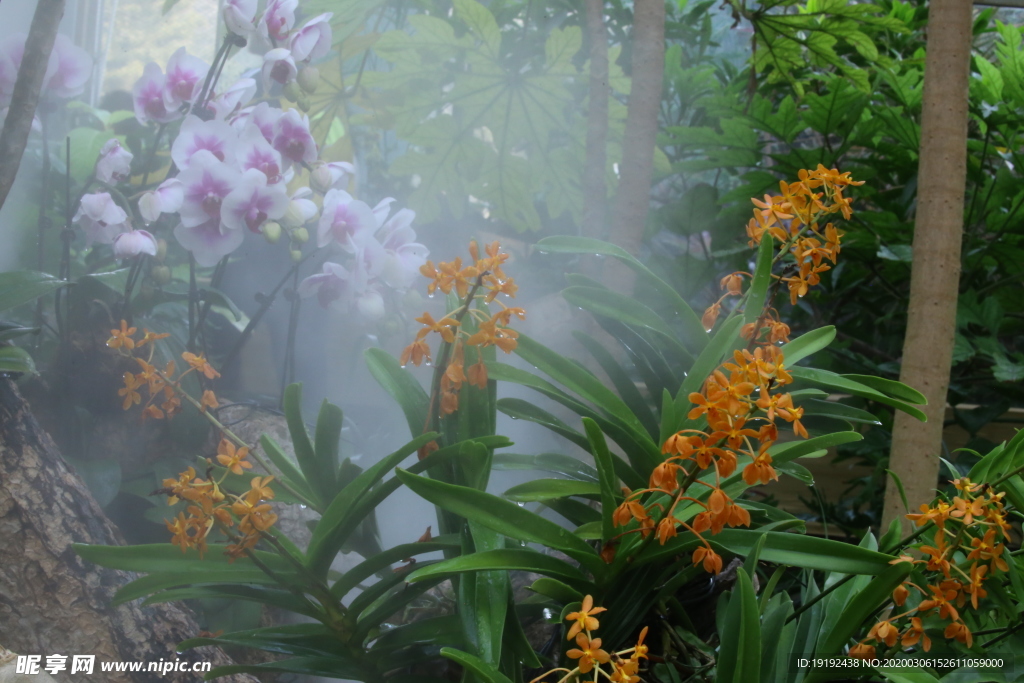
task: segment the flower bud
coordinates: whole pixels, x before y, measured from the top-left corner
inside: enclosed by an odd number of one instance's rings
[[[155,283],[159,286],[164,286],[170,283],[171,279],[171,271],[169,267],[164,265],[157,265],[152,268],[150,272],[150,276],[154,283]]]
[[[285,84],[282,92],[286,99],[292,102],[296,102],[303,93],[301,88],[296,81],[292,81]]]
[[[140,286],[139,297],[143,300],[148,300],[152,298],[155,293],[155,289],[152,284],[145,282]]]
[[[324,194],[332,188],[334,179],[329,167],[325,164],[320,164],[310,175],[310,184],[313,189],[320,194]]]
[[[280,220],[280,223],[286,228],[294,230],[303,226],[306,222],[306,218],[301,206],[298,202],[291,200],[285,213]]]
[[[281,236],[282,232],[282,228],[277,222],[271,221],[267,221],[262,226],[262,232],[267,242],[272,244],[277,243]]]
[[[301,244],[306,243],[309,239],[309,234],[307,228],[301,227],[294,230],[291,235],[293,240]]]
[[[157,252],[155,255],[156,260],[160,262],[164,261],[166,257],[168,248],[168,243],[163,239],[157,239]]]
[[[299,96],[297,98],[296,103],[298,108],[304,113],[308,113],[311,107],[311,103],[308,97],[305,93],[300,92]]]
[[[306,93],[311,94],[315,93],[319,84],[320,76],[319,71],[316,67],[309,65],[304,65],[297,75],[297,81],[302,90]]]
[[[296,263],[301,261],[303,257],[301,250],[291,250],[290,253],[291,259]]]

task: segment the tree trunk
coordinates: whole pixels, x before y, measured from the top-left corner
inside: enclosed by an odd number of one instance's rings
[[[620,178],[611,228],[610,241],[634,255],[638,255],[647,219],[659,111],[661,99],[664,63],[664,33],[665,11],[664,0],[638,0],[634,4],[634,20],[632,40],[631,87],[628,103],[626,126],[623,138]],[[606,283],[611,287],[627,293],[632,287],[632,273],[616,260],[609,259],[606,268]]]
[[[65,6],[65,0],[38,0],[15,83],[9,108],[0,137],[0,207],[2,207],[14,182],[28,139],[52,49]]]
[[[606,154],[608,127],[608,101],[610,93],[607,35],[603,16],[604,0],[585,0],[585,15],[590,67],[585,159],[583,174],[584,203],[581,229],[583,236],[605,238],[607,201]]]
[[[24,655],[54,655],[66,655],[69,670],[72,655],[95,655],[95,672],[99,672],[101,661],[151,662],[166,661],[210,662],[214,667],[234,663],[216,648],[194,649],[176,657],[176,644],[199,633],[199,628],[189,613],[173,603],[144,607],[137,602],[111,607],[111,598],[119,588],[135,577],[128,573],[96,566],[81,559],[70,547],[71,543],[124,544],[120,533],[109,521],[79,479],[66,466],[49,436],[41,429],[11,380],[0,377],[0,549],[0,645]],[[192,683],[200,678],[194,673],[109,673],[93,673],[109,683],[164,683],[169,680]],[[252,683],[256,680],[243,674],[218,680]],[[66,671],[55,677],[62,683],[72,680]]]
[[[911,511],[934,498],[938,477],[944,417],[954,342],[959,279],[966,172],[966,140],[968,116],[968,84],[972,34],[972,3],[964,0],[934,0],[930,3],[924,83],[920,157],[908,321],[903,350],[900,380],[922,392],[928,399],[926,424],[900,412],[896,414],[889,468],[903,481]],[[897,517],[902,518],[905,532],[911,530],[896,486],[887,486],[883,520],[885,525]]]

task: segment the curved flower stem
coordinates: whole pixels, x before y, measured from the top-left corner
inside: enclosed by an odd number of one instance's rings
[[[152,165],[159,147],[160,140],[167,124],[161,123],[158,128],[147,156],[143,178],[141,184],[143,188],[147,185]]]

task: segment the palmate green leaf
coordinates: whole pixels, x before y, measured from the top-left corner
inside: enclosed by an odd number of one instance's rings
[[[46,273],[31,271],[16,271],[12,272],[0,273],[0,311],[4,311],[32,301],[39,297],[53,292],[69,283]]]
[[[473,553],[438,562],[414,571],[409,577],[410,583],[448,577],[470,572],[493,571],[528,571],[559,580],[576,590],[592,592],[595,588],[582,572],[563,560],[529,549],[520,549],[510,548]]]
[[[560,526],[515,504],[482,491],[415,476],[399,468],[395,474],[403,483],[420,496],[442,508],[518,540],[539,543],[566,553],[595,573],[603,573],[605,566],[591,546]]]
[[[647,285],[652,287],[671,307],[678,317],[684,331],[684,340],[696,351],[700,351],[709,342],[709,337],[702,324],[700,318],[674,288],[654,273],[633,256],[618,246],[592,238],[567,236],[552,236],[540,240],[535,246],[536,250],[546,253],[565,253],[583,255],[595,255],[612,256],[634,271]]]
[[[418,381],[401,367],[397,360],[382,349],[370,348],[364,354],[371,376],[392,396],[402,409],[408,423],[411,435],[415,436],[421,434],[426,424],[429,401],[429,397]]]
[[[761,656],[761,636],[758,607],[751,580],[744,568],[737,572],[737,584],[730,598],[726,618],[729,627],[719,632],[721,643],[718,659],[717,680],[723,683],[745,683],[756,680],[760,672]]]

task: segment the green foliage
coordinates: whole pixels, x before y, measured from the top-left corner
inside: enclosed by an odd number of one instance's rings
[[[368,122],[383,121],[411,146],[389,166],[391,175],[415,178],[410,203],[426,222],[449,214],[459,219],[485,202],[491,214],[520,232],[532,231],[565,214],[578,223],[584,207],[580,176],[583,167],[585,126],[579,104],[585,95],[587,66],[579,61],[582,40],[579,26],[544,29],[542,35],[535,35],[530,17],[503,16],[501,25],[491,9],[473,0],[455,0],[452,16],[425,13],[408,16],[409,32],[402,28],[383,33],[373,46],[374,52],[392,64],[390,70],[365,73],[363,80],[375,112]],[[610,98],[609,170],[615,157],[626,110],[616,99]],[[616,94],[628,93],[628,82],[617,65],[618,49],[611,50],[609,84]],[[523,26],[531,26],[524,38]]]

